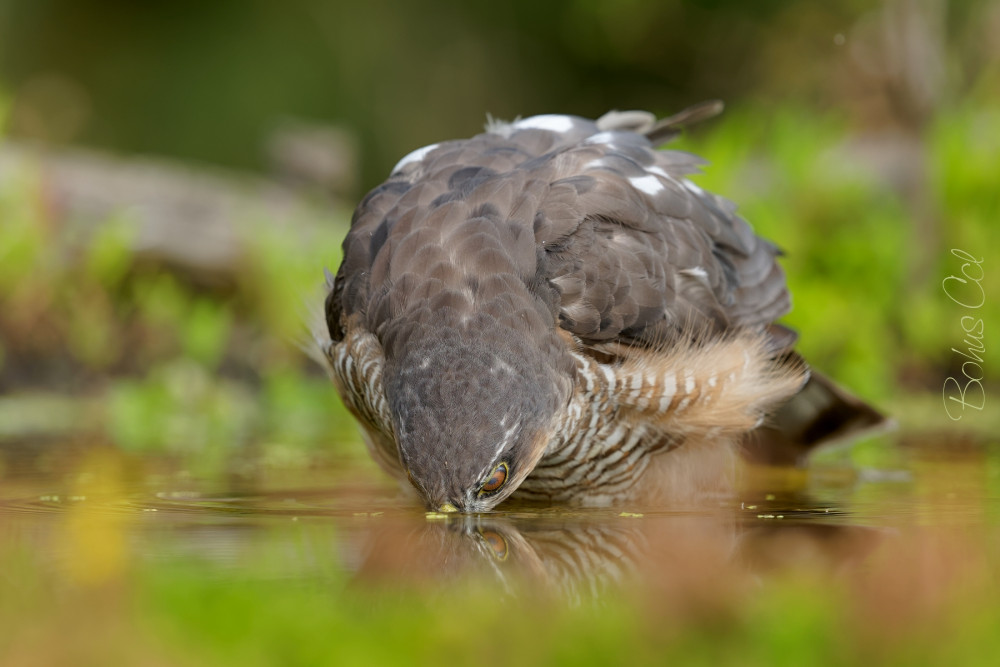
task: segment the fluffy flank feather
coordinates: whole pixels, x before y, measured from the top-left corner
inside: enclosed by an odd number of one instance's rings
[[[304,353],[321,366],[332,376],[332,370],[326,352],[332,343],[327,327],[323,307],[326,295],[332,287],[332,276],[326,270],[326,280],[324,286],[318,287],[313,296],[305,298],[302,305],[300,318],[304,326],[300,334],[296,336],[294,342]]]
[[[615,373],[617,382],[621,388],[619,402],[639,418],[650,420],[666,431],[689,436],[726,436],[742,433],[758,426],[772,410],[800,390],[808,377],[808,370],[799,360],[774,360],[766,334],[739,332],[701,342],[691,342],[691,336],[659,353],[627,355]]]

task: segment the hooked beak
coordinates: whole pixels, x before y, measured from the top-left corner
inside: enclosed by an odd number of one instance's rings
[[[458,512],[458,510],[453,504],[449,503],[445,503],[439,507],[437,511],[441,513],[451,513]]]

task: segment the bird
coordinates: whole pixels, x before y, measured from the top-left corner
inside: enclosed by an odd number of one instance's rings
[[[314,329],[313,341],[344,403],[359,423],[372,458],[435,512],[487,513],[509,498],[554,506],[615,507],[650,497],[672,498],[709,486],[738,451],[765,460],[800,462],[814,446],[883,423],[882,415],[811,368],[795,350],[798,333],[778,322],[792,306],[778,246],[756,235],[732,203],[689,180],[704,164],[698,156],[661,147],[686,127],[721,112],[721,102],[708,101],[662,119],[644,111],[612,111],[592,121],[576,115],[544,114],[506,122],[489,119],[485,131],[469,139],[436,142],[408,153],[357,206],[343,245],[342,261],[335,275],[327,271],[321,321]]]

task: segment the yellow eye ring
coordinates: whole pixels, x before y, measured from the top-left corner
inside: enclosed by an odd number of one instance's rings
[[[501,489],[507,480],[508,474],[508,468],[506,463],[499,463],[493,470],[489,478],[481,486],[479,492],[479,496],[493,494]]]

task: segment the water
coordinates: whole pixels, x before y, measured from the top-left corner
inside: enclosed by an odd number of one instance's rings
[[[481,596],[524,619],[532,619],[539,605],[556,605],[544,618],[523,621],[525,634],[538,624],[598,608],[599,629],[612,619],[652,613],[657,620],[654,642],[664,642],[663,627],[690,639],[721,623],[720,638],[741,628],[782,628],[790,617],[818,624],[799,632],[820,638],[836,626],[869,652],[873,632],[882,655],[884,638],[954,623],[971,609],[994,609],[1000,586],[1000,497],[995,460],[981,453],[953,458],[910,456],[901,468],[859,471],[840,464],[807,470],[749,469],[737,497],[716,500],[695,511],[640,507],[588,511],[510,506],[489,515],[433,515],[407,502],[371,467],[347,464],[283,474],[263,471],[209,484],[178,474],[137,475],[128,462],[106,453],[59,474],[9,475],[0,496],[0,621],[18,627],[13,606],[48,609],[67,605],[83,622],[115,627],[134,622],[129,606],[116,601],[104,621],[90,620],[90,609],[111,590],[138,596],[144,611],[135,618],[168,618],[182,637],[229,616],[249,622],[285,599],[295,599],[294,611],[274,623],[293,626],[330,613],[328,606],[353,609],[350,619],[386,606],[440,643],[438,624],[428,631],[427,619],[453,619],[455,605],[478,607]],[[45,609],[32,618],[30,627],[59,636],[63,615]],[[267,592],[202,611],[202,601],[264,586]],[[181,642],[188,652],[213,641],[206,636]],[[113,640],[128,648],[138,634]],[[577,641],[598,641],[593,637],[582,631]],[[191,590],[183,604],[173,598]]]
[[[944,462],[913,461],[908,469],[858,471],[844,466],[815,468],[807,471],[758,468],[747,469],[738,496],[708,501],[703,509],[680,511],[654,507],[629,507],[601,510],[504,506],[492,514],[462,516],[426,513],[373,471],[320,470],[268,480],[225,485],[163,479],[127,484],[123,478],[76,473],[75,481],[44,476],[29,477],[0,494],[0,520],[9,543],[23,540],[45,559],[72,559],[71,542],[54,538],[76,522],[110,527],[127,542],[127,558],[142,562],[181,557],[201,559],[206,567],[222,571],[261,550],[287,550],[287,557],[279,558],[282,576],[309,578],[316,563],[352,578],[389,580],[440,576],[453,581],[457,573],[530,579],[573,594],[643,581],[653,573],[669,572],[662,564],[693,550],[713,559],[714,567],[753,574],[755,564],[830,567],[860,559],[877,547],[891,549],[893,541],[914,530],[973,527],[987,531],[996,528],[998,501],[983,458]],[[311,537],[329,533],[330,539],[317,545]]]

